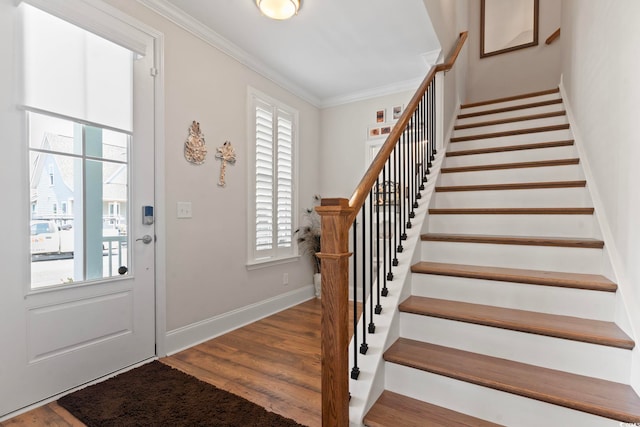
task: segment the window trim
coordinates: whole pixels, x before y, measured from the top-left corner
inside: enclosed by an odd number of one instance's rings
[[[298,226],[299,208],[298,210],[299,150],[299,114],[298,110],[248,85],[247,98],[247,144],[248,162],[247,221],[247,260],[246,265],[249,270],[290,262],[294,262],[299,259],[298,248],[294,233]],[[265,257],[259,257],[256,248],[256,196],[255,192],[256,170],[256,125],[255,112],[257,103],[268,104],[273,108],[283,110],[292,117],[292,139],[291,143],[292,153],[292,202],[291,206],[292,214],[292,240],[290,248],[278,250],[276,246],[272,255]]]

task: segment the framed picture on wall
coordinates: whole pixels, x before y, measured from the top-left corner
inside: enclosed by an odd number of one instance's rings
[[[386,121],[385,116],[385,109],[381,109],[376,111],[376,123],[383,123]]]
[[[380,134],[383,135],[388,135],[390,132],[391,134],[392,127],[393,126],[384,126],[380,128]]]
[[[399,119],[401,115],[403,110],[403,106],[401,105],[396,106],[392,107],[392,118],[393,120],[397,120]]]
[[[368,128],[368,132],[367,135],[369,139],[381,137],[381,128],[377,126],[371,126]]]

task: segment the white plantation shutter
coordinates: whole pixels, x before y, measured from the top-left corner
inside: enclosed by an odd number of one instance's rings
[[[255,233],[255,247],[256,251],[264,251],[273,249],[273,173],[274,169],[273,154],[273,114],[270,108],[259,103],[256,106],[256,112],[255,177],[255,224],[256,228]]]
[[[277,153],[277,185],[276,189],[277,195],[277,243],[278,247],[292,247],[292,229],[293,225],[292,220],[292,192],[293,186],[292,165],[292,142],[293,124],[291,119],[287,118],[288,114],[280,109],[278,116]]]
[[[250,222],[253,252],[250,256],[250,263],[274,260],[294,255],[293,233],[296,222],[295,214],[295,161],[295,137],[296,113],[263,96],[254,95],[252,97],[252,109],[255,127],[255,146],[253,147],[255,164],[253,182],[254,199],[253,214]]]

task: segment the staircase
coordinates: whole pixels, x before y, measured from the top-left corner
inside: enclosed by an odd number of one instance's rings
[[[604,276],[611,269],[558,89],[462,106],[427,216],[426,231],[422,236],[421,261],[412,266],[411,296],[400,304],[400,338],[384,353],[385,390],[363,420],[369,427],[414,426],[621,426],[620,422],[640,423],[640,399],[629,385],[633,341],[613,320],[619,303],[616,284]]]

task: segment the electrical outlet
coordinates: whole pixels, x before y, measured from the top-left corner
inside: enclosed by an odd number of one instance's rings
[[[289,284],[289,278],[288,273],[284,273],[283,276],[283,285],[286,286]]]
[[[190,202],[177,202],[177,218],[181,218],[184,219],[188,218],[192,218],[192,203]]]

